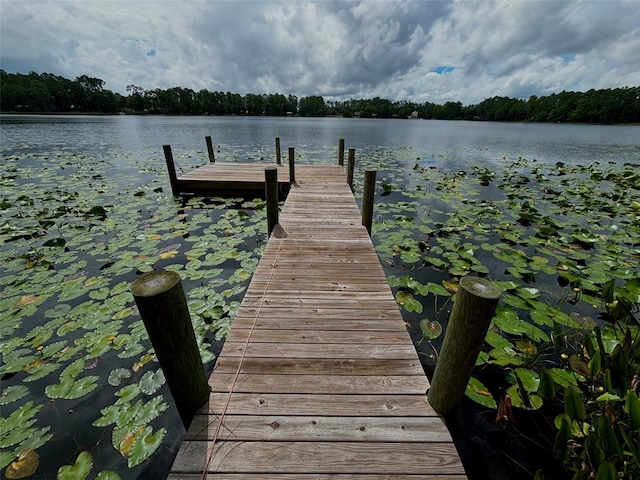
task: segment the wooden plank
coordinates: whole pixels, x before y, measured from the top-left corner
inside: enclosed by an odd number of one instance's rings
[[[378,299],[388,299],[389,294],[389,290],[381,290],[368,292],[364,291],[340,291],[336,290],[322,291],[318,291],[309,288],[305,289],[300,288],[278,289],[273,289],[267,287],[263,290],[253,289],[247,292],[244,297],[249,301],[257,299],[261,299],[270,304],[275,304],[279,303],[284,299],[290,299],[294,301],[319,300],[328,299],[335,300],[337,296],[342,300],[361,300],[368,301]]]
[[[360,416],[366,411],[368,415],[389,416],[438,416],[429,405],[426,397],[423,393],[403,395],[399,394],[299,394],[291,393],[282,394],[258,393],[234,393],[231,396],[226,412],[230,414],[245,415],[259,414],[264,415],[276,415],[285,412],[289,415]],[[227,392],[212,392],[208,403],[199,410],[200,414],[204,413],[221,414],[230,396]]]
[[[359,292],[368,289],[373,292],[385,292],[389,294],[390,290],[389,286],[383,282],[362,283],[338,282],[333,279],[330,275],[319,276],[315,282],[313,277],[295,277],[287,275],[279,275],[272,278],[254,277],[251,284],[253,290],[260,290],[267,289],[271,292],[278,291],[290,291],[294,289],[306,289],[310,286],[315,286],[318,292],[329,291],[338,293]]]
[[[257,393],[335,394],[424,394],[429,387],[426,377],[416,375],[410,376],[364,375],[313,375],[295,374],[285,375],[263,374],[241,374],[236,377],[234,374],[221,374],[214,372],[209,380],[209,384],[214,392],[227,392],[233,387],[233,392]]]
[[[362,311],[370,310],[374,311],[385,308],[389,308],[389,303],[388,299],[373,299],[369,300],[356,298],[344,298],[340,297],[334,298],[319,298],[315,299],[295,298],[282,298],[275,300],[266,299],[262,304],[250,296],[248,298],[250,306],[245,310],[248,314],[257,313],[258,303],[260,307],[288,308],[292,309],[299,308],[329,308],[346,310],[348,309]]]
[[[335,319],[341,320],[345,323],[360,320],[365,320],[375,325],[374,331],[380,329],[387,330],[399,328],[390,322],[385,322],[384,320],[401,320],[401,317],[397,310],[385,309],[353,309],[306,306],[295,307],[272,305],[262,305],[259,311],[259,305],[254,307],[247,307],[242,309],[235,318],[234,323],[238,322],[239,319],[248,319],[252,321],[259,312],[260,314],[260,320],[271,318],[275,318],[285,323],[289,321],[292,325],[291,328],[297,328],[293,323],[298,321],[311,319],[314,317],[318,318],[319,325],[328,320]],[[346,324],[344,330],[352,330]],[[327,327],[320,326],[319,329],[326,329]]]
[[[277,246],[274,241],[270,247],[268,244],[263,254],[266,261],[273,263],[275,260],[294,264],[300,259],[312,259],[320,263],[335,264],[339,265],[346,264],[368,263],[374,267],[378,261],[378,256],[373,250],[365,250],[367,238],[358,238],[347,243],[342,239],[334,239],[326,238],[325,241],[312,239],[306,240],[299,240],[293,237],[285,236],[285,226],[281,225],[281,239],[287,238],[286,243],[282,242]],[[286,252],[292,256],[283,256],[282,252]],[[340,252],[336,252],[339,248]]]
[[[424,372],[418,360],[412,361],[401,360],[337,359],[330,359],[268,358],[260,357],[243,359],[240,365],[240,357],[229,357],[225,356],[219,358],[213,370],[217,373],[235,374],[240,366],[240,373],[251,374],[297,374],[316,375],[327,374],[327,372],[339,372],[343,375],[416,375],[423,376]]]
[[[363,330],[376,331],[383,331],[406,332],[406,328],[402,322],[387,322],[381,317],[376,318],[373,311],[369,317],[351,318],[345,315],[343,311],[329,317],[329,310],[323,310],[315,312],[311,312],[305,317],[298,311],[289,312],[290,316],[283,316],[289,310],[277,309],[268,309],[261,312],[260,318],[256,321],[254,317],[236,317],[233,324],[236,328],[252,328],[255,321],[255,329],[298,329],[306,331],[313,329],[344,331],[359,331]],[[319,315],[326,315],[319,319]]]
[[[391,358],[412,360],[417,358],[416,350],[408,340],[404,344],[386,345],[369,345],[365,348],[354,348],[353,344],[336,343],[330,344],[269,343],[250,343],[247,347],[244,342],[234,342],[226,341],[220,354],[232,357],[237,356],[272,358],[305,358],[310,359],[333,358],[362,359],[387,359]]]
[[[256,329],[252,332],[249,328],[238,328],[232,328],[226,339],[227,342],[244,342],[251,336],[251,343],[283,343],[316,344],[346,343],[352,345],[356,344],[367,345],[371,344],[378,345],[406,345],[408,341],[408,333],[402,330],[394,331],[347,331],[323,330],[315,329],[311,331],[307,330],[286,329],[282,330],[262,329]]]
[[[281,415],[225,415],[219,435],[219,441],[275,441],[279,442],[294,441],[318,442],[329,441],[366,442],[451,442],[451,437],[442,419],[435,417],[383,417],[361,416],[357,417],[319,416],[291,416]],[[221,417],[203,415],[196,415],[187,433],[185,441],[206,440],[214,435]]]
[[[460,480],[468,478],[462,474],[424,474],[426,473],[412,475],[396,474],[297,474],[276,473],[242,474],[224,474],[218,473],[204,474],[173,474],[169,475],[168,480]]]
[[[206,471],[213,473],[236,473],[240,471],[251,473],[275,473],[284,472],[300,474],[308,473],[395,474],[399,473],[410,474],[464,474],[464,470],[452,443],[391,443],[381,442],[371,443],[349,442],[221,442],[216,445],[214,453]],[[173,465],[176,473],[199,471],[207,463],[208,445],[205,441],[184,442]]]

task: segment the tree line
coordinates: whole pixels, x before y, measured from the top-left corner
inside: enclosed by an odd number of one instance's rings
[[[72,80],[49,73],[13,74],[0,69],[0,112],[67,113],[135,113],[191,115],[210,115],[329,116],[376,118],[412,118],[458,120],[502,121],[566,122],[612,124],[617,123],[640,123],[640,86],[597,90],[592,89],[586,92],[563,92],[546,96],[532,96],[527,100],[507,97],[493,97],[476,104],[464,106],[460,101],[441,104],[426,102],[392,101],[378,97],[370,99],[351,99],[343,101],[325,101],[322,96],[309,96],[298,99],[295,95],[249,93],[245,95],[228,92],[202,90],[198,91],[180,87],[146,90],[141,86],[127,85],[127,96],[104,89],[104,80],[83,75]]]

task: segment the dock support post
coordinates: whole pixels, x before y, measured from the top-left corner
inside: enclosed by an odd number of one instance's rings
[[[131,290],[143,321],[185,428],[188,428],[195,411],[208,401],[210,391],[195,336],[179,274],[171,271],[153,271],[145,274],[132,283]]]
[[[371,237],[373,215],[374,201],[375,187],[377,171],[375,170],[366,170],[364,178],[363,201],[362,212],[362,223],[366,228]]]
[[[170,145],[163,145],[164,154],[169,176],[172,193],[175,196],[179,196],[180,193],[178,183],[176,171],[173,157],[171,147]]]
[[[207,147],[209,159],[210,163],[215,163],[215,155],[211,136],[206,136],[205,139]]]
[[[429,402],[436,412],[442,415],[452,412],[462,399],[492,318],[501,294],[501,289],[487,279],[476,277],[466,276],[461,279],[453,308],[445,334],[441,350],[428,394]]]
[[[294,149],[293,147],[289,147],[288,152],[289,160],[288,158],[289,164],[289,180],[290,184],[295,184],[295,160]]]
[[[267,217],[268,237],[269,238],[275,227],[278,222],[278,188],[277,173],[278,171],[276,167],[270,167],[265,169],[265,186],[266,208]]]
[[[344,156],[345,140],[343,139],[339,139],[338,161],[338,163],[339,167],[344,165]]]
[[[276,136],[275,141],[276,161],[277,165],[281,165],[281,155],[280,138]]]
[[[355,163],[355,149],[351,147],[348,151],[348,158],[347,179],[347,183],[353,191],[353,182]]]

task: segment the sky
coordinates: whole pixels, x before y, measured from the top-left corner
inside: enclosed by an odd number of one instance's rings
[[[440,103],[458,100],[467,106],[498,95],[525,99],[554,93],[640,85],[640,0],[559,1],[545,0],[496,0],[436,1],[418,0],[306,1],[130,0],[0,0],[0,68],[10,73],[51,73],[72,79],[82,75],[104,79],[106,89],[127,95],[126,87],[133,84],[148,89],[178,87],[237,93],[279,93],[303,96],[320,95],[329,100],[373,98]]]

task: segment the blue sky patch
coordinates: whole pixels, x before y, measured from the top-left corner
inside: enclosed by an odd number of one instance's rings
[[[449,66],[438,66],[432,69],[429,71],[437,73],[438,75],[449,74],[455,70],[455,67]]]
[[[155,57],[156,53],[155,49],[152,49],[150,50],[145,54],[149,57]]]

